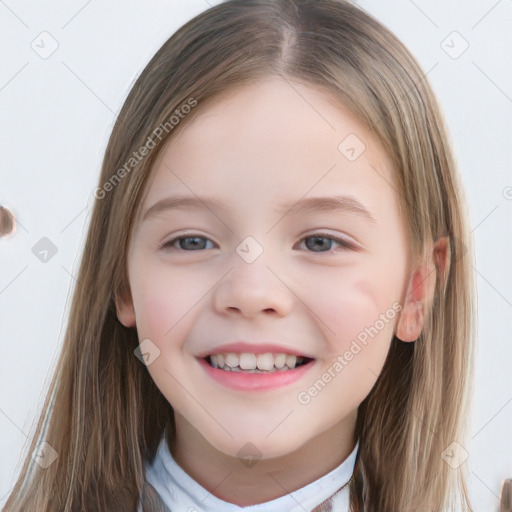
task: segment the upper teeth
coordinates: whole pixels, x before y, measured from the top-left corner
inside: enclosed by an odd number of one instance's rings
[[[228,371],[251,370],[257,370],[271,371],[277,369],[293,369],[298,364],[303,363],[303,357],[281,353],[277,354],[267,353],[262,354],[246,353],[237,354],[235,353],[226,353],[224,354],[215,354],[210,356],[210,360],[213,367],[223,369]]]

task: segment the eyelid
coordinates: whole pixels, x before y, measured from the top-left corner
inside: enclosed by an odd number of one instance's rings
[[[158,249],[167,249],[171,247],[174,243],[181,239],[186,238],[202,238],[208,241],[210,241],[215,245],[217,245],[212,239],[207,236],[201,234],[196,232],[184,232],[170,237],[165,239],[157,244]],[[193,251],[183,251],[181,252],[195,252]]]
[[[321,231],[314,231],[311,233],[307,233],[301,236],[300,241],[301,242],[305,239],[312,237],[320,237],[327,238],[334,241],[340,244],[344,248],[348,250],[350,249],[355,250],[360,248],[360,246],[355,240],[350,237],[344,237]],[[332,252],[330,251],[324,251],[327,252]]]

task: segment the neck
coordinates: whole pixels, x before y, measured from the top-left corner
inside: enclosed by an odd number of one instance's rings
[[[240,506],[249,506],[273,500],[297,490],[318,479],[336,468],[350,455],[355,445],[354,433],[357,411],[353,414],[319,435],[294,452],[272,459],[261,459],[256,464],[245,466],[238,458],[226,455],[216,449],[195,429],[176,412],[176,433],[169,429],[167,441],[174,460],[191,477],[214,496],[227,502]]]

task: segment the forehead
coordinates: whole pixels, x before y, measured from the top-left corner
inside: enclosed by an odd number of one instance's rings
[[[199,102],[194,118],[171,138],[155,162],[142,210],[171,192],[216,196],[224,202],[245,198],[248,204],[254,204],[258,200],[266,202],[271,198],[292,201],[303,195],[324,195],[330,193],[364,194],[370,201],[375,194],[395,196],[394,173],[390,159],[375,136],[341,104],[316,87],[278,78],[266,78],[250,84],[241,85],[222,93],[202,107]]]

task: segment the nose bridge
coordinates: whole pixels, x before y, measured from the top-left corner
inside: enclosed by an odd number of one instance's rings
[[[231,270],[215,289],[215,306],[219,312],[237,311],[245,316],[252,316],[264,311],[272,310],[281,315],[285,314],[290,310],[292,303],[291,292],[277,275],[273,267],[277,266],[277,261],[271,257],[271,252],[266,250],[252,237],[247,237],[236,248],[235,252],[232,256],[230,263]]]
[[[266,252],[264,247],[261,242],[257,240],[254,236],[250,235],[244,238],[238,245],[235,250],[235,252],[247,265],[251,265],[259,259],[268,259],[269,252],[268,249],[268,245]]]
[[[238,245],[231,259],[232,266],[231,277],[233,284],[247,288],[246,294],[255,293],[261,293],[275,286],[275,277],[269,269],[272,265],[270,251],[264,249],[262,245],[255,241],[251,236],[247,238]]]

